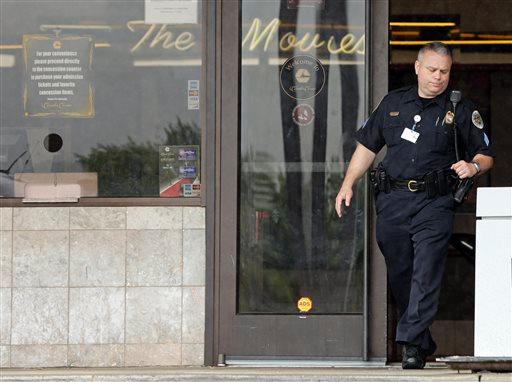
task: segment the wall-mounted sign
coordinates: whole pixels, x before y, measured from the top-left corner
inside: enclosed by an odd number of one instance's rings
[[[325,7],[325,0],[287,0],[287,8],[290,9],[296,9],[300,7],[318,7],[322,9],[326,8]]]
[[[197,0],[145,0],[145,24],[174,24],[197,23],[198,19],[198,4]]]
[[[94,116],[94,93],[91,81],[91,71],[93,52],[93,41],[91,37],[83,36],[23,35],[23,44],[25,68],[24,107],[24,114],[28,117],[84,117],[88,118]]]
[[[313,57],[305,55],[300,55],[289,58],[283,65],[280,72],[280,83],[283,90],[288,96],[295,99],[304,100],[309,99],[314,97],[322,90],[325,83],[325,70],[320,61]]]
[[[195,145],[191,146],[175,146],[165,145],[159,147],[159,161],[160,197],[196,197],[200,196],[200,169],[199,146]]]

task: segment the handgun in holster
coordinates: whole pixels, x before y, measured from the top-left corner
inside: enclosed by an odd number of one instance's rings
[[[382,164],[383,163],[379,163],[378,167],[370,172],[370,179],[375,196],[380,192],[389,193],[391,190],[390,181],[386,171]]]
[[[369,174],[370,178],[370,180],[371,188],[375,196],[377,195],[379,191],[378,187],[377,174],[377,169],[372,169]]]
[[[390,181],[386,171],[383,167],[380,167],[377,172],[378,178],[378,189],[383,192],[388,193],[391,191]]]
[[[370,172],[370,178],[375,194],[382,192],[389,193],[391,189],[390,184],[389,178],[385,169],[381,163],[379,163],[378,167]]]

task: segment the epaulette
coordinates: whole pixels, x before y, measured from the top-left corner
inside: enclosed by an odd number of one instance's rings
[[[401,100],[402,96],[415,87],[413,86],[406,86],[396,89],[392,90],[383,98],[381,102],[385,102],[386,105],[391,102],[393,104],[397,103]]]
[[[408,85],[410,86],[406,86],[396,89],[392,90],[388,92],[388,95],[393,95],[407,92],[408,91],[415,87],[414,85]]]

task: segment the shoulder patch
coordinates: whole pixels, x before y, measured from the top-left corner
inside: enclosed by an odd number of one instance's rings
[[[481,116],[477,110],[474,110],[472,114],[472,122],[477,128],[482,129],[483,129],[484,125],[483,120]]]

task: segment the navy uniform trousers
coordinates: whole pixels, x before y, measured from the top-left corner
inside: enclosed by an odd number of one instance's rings
[[[430,334],[429,327],[432,323],[437,312],[447,250],[452,231],[454,203],[452,194],[427,199],[425,192],[411,192],[406,189],[396,189],[387,194],[383,192],[378,193],[376,202],[377,216],[376,232],[378,245],[385,258],[391,290],[398,304],[401,317],[397,327],[396,342],[418,345],[429,354],[434,354],[436,346]]]

